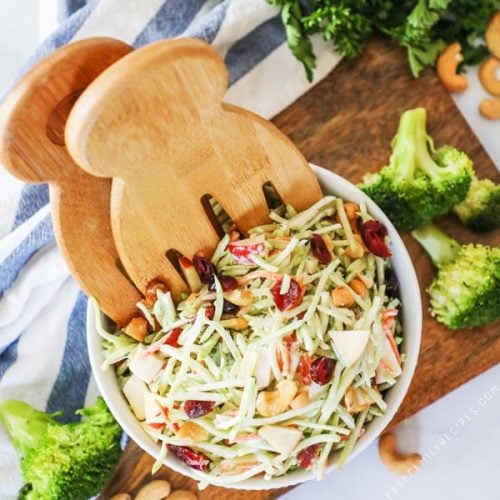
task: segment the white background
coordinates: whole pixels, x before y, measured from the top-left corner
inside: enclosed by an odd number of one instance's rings
[[[500,500],[500,366],[496,366],[403,423],[396,430],[398,441],[403,452],[419,451],[424,457],[424,466],[414,476],[398,477],[387,471],[380,462],[375,444],[342,470],[330,474],[321,482],[306,483],[286,495],[286,500],[311,499],[359,500],[470,500]],[[46,37],[57,25],[55,0],[0,0],[0,93],[11,82],[40,40]],[[490,122],[481,118],[477,112],[478,101],[486,95],[477,81],[476,74],[473,70],[470,74],[471,86],[466,93],[455,99],[464,115],[498,167],[500,167],[500,122]],[[453,373],[443,373],[442,377],[452,377]]]

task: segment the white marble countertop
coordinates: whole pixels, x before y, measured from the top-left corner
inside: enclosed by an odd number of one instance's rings
[[[399,444],[403,452],[418,451],[424,458],[424,466],[412,476],[398,477],[387,471],[380,461],[375,443],[342,470],[328,474],[323,481],[305,483],[284,496],[285,500],[296,500],[310,498],[344,500],[423,500],[464,500],[472,498],[479,500],[500,500],[500,478],[499,474],[500,456],[500,365],[493,368],[399,425],[396,430]],[[32,52],[38,41],[48,35],[57,24],[55,13],[56,0],[0,0],[0,92],[9,83]],[[470,71],[471,87],[467,92],[455,98],[457,104],[495,163],[500,169],[500,122],[485,121],[477,112],[477,104],[485,94],[477,80],[476,73]],[[454,376],[444,372],[442,376]]]

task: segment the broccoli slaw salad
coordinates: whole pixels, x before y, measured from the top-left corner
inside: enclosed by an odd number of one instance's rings
[[[181,256],[178,263],[191,292],[184,294],[176,305],[166,284],[157,278],[148,285],[144,299],[138,305],[138,316],[112,334],[105,329],[99,309],[95,307],[98,332],[102,338],[104,369],[113,366],[132,411],[150,437],[162,447],[156,466],[160,467],[168,453],[174,455],[193,470],[193,475],[205,484],[231,485],[256,476],[268,479],[309,468],[320,479],[332,461],[341,467],[364,432],[368,423],[386,411],[385,391],[397,382],[405,356],[399,349],[402,338],[398,281],[390,265],[391,254],[386,226],[371,217],[363,203],[356,205],[328,195],[300,214],[288,205],[271,211],[269,223],[252,229],[244,239],[234,227],[225,234],[210,259],[198,254],[191,260]]]

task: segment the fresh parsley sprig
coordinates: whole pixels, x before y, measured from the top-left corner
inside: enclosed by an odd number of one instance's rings
[[[282,20],[285,27],[288,44],[295,57],[303,63],[307,77],[311,82],[316,64],[316,60],[310,38],[312,34],[320,33],[336,52],[348,58],[354,58],[360,54],[368,37],[374,33],[381,33],[390,37],[407,50],[409,64],[412,74],[417,78],[425,67],[433,66],[440,52],[450,43],[457,41],[461,44],[465,64],[477,64],[488,56],[488,51],[484,44],[476,41],[482,35],[492,14],[500,8],[500,0],[286,0],[266,0],[280,8]]]

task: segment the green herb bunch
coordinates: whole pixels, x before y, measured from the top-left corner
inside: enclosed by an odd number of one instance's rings
[[[280,8],[282,20],[285,27],[288,44],[295,57],[303,63],[308,79],[312,80],[316,60],[310,36],[319,32],[326,41],[330,42],[335,51],[348,58],[354,58],[360,54],[368,37],[375,33],[380,33],[389,37],[406,48],[411,72],[417,78],[426,66],[433,66],[439,54],[447,44],[458,41],[461,45],[464,58],[464,65],[479,63],[488,56],[487,46],[476,41],[484,32],[492,13],[500,7],[500,0],[317,0],[266,0]]]

